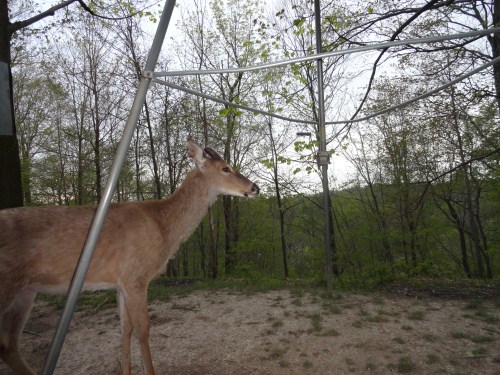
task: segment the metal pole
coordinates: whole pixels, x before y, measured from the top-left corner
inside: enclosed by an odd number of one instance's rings
[[[323,79],[323,62],[321,58],[317,60],[318,90],[318,129],[320,145],[318,156],[318,164],[321,168],[323,191],[323,200],[325,235],[325,248],[326,262],[327,284],[327,288],[330,292],[333,288],[333,269],[332,258],[331,237],[330,208],[328,173],[329,155],[326,148],[325,113]],[[315,21],[316,43],[316,54],[321,53],[322,46],[321,25],[320,0],[315,0]]]
[[[246,67],[200,70],[187,70],[179,71],[157,72],[153,73],[155,77],[175,76],[215,74],[232,73],[238,73],[254,71],[258,71],[264,69],[283,66],[329,57],[353,54],[373,50],[380,50],[398,46],[405,46],[415,44],[419,44],[441,42],[445,41],[500,33],[500,27],[493,27],[493,28],[470,31],[469,32],[443,35],[420,38],[416,38],[377,43],[340,50],[327,52],[306,56],[299,57],[273,62]]]
[[[143,76],[140,83],[120,142],[102,198],[97,208],[85,243],[68,291],[68,297],[65,305],[48,354],[42,374],[49,375],[54,371],[79,295],[82,289],[96,244],[98,240],[119,176],[128,149],[151,81],[150,77]],[[145,72],[154,70],[175,4],[175,0],[168,0],[165,4],[164,8],[145,67]]]

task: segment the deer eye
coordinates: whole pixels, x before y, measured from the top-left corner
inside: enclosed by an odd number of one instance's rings
[[[230,168],[229,167],[226,167],[222,168],[222,171],[226,173],[229,173],[230,172]]]

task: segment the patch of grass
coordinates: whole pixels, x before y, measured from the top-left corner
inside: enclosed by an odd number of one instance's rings
[[[469,335],[464,332],[459,330],[456,330],[452,332],[451,333],[452,338],[459,339],[465,339],[469,338]]]
[[[404,356],[399,359],[399,360],[397,364],[389,364],[387,367],[392,370],[396,370],[398,373],[402,373],[403,374],[412,372],[416,369],[416,365],[409,356]]]
[[[39,298],[44,301],[48,303],[48,305],[56,309],[56,310],[60,310],[63,309],[64,305],[65,305],[66,299],[64,296],[60,295],[53,295],[41,293],[39,293],[37,298]]]
[[[283,326],[284,324],[283,320],[273,317],[269,316],[267,320],[269,321],[271,325],[269,328],[265,329],[264,333],[267,335],[272,335],[277,334],[277,329]]]
[[[469,301],[465,304],[464,308],[468,310],[474,310],[474,314],[464,314],[464,317],[474,319],[478,319],[485,322],[489,324],[497,324],[499,320],[495,315],[491,314],[487,306],[485,306],[484,301],[478,299],[474,299]],[[494,306],[499,306],[498,300],[494,302]]]
[[[424,312],[421,310],[419,309],[411,311],[408,315],[408,318],[411,320],[423,320],[424,318]]]
[[[430,365],[439,363],[440,360],[438,355],[434,354],[435,353],[429,353],[431,354],[427,354],[426,359],[426,363]]]
[[[310,304],[315,304],[320,302],[319,298],[315,295],[311,295],[309,301]]]
[[[273,299],[274,302],[270,305],[273,307],[282,307],[283,297],[279,296],[278,296],[274,298]]]
[[[366,320],[370,322],[381,323],[389,322],[389,319],[385,316],[382,314],[378,313],[377,315],[369,316]]]
[[[171,307],[171,309],[175,310],[190,311],[199,311],[199,305],[185,304],[180,304],[174,303]]]
[[[491,324],[495,324],[498,322],[498,318],[494,315],[489,312],[486,308],[480,308],[480,309],[476,311],[475,316],[479,319],[487,323]]]
[[[305,360],[303,364],[303,367],[306,368],[311,368],[313,367],[313,363],[309,360]]]
[[[318,313],[314,313],[316,314],[312,314],[308,315],[309,320],[310,318],[311,324],[311,331],[314,332],[320,332],[322,328],[322,318],[320,314]]]
[[[406,331],[410,331],[413,330],[413,327],[409,325],[404,325],[403,324],[402,329]]]
[[[165,286],[152,283],[151,283],[148,289],[148,301],[150,302],[154,300],[164,301],[168,301],[171,300],[171,295],[173,294],[173,290],[171,290],[176,288],[174,288]]]
[[[482,347],[477,347],[479,348],[476,348],[467,353],[467,355],[471,358],[476,358],[483,357],[488,355],[488,352],[486,348]]]
[[[322,333],[321,336],[333,336],[335,337],[340,335],[340,333],[336,330],[334,328],[330,328]]]
[[[303,289],[297,288],[295,288],[290,290],[290,294],[292,297],[301,298],[304,296],[304,292]]]
[[[83,292],[79,298],[78,305],[83,308],[87,307],[94,311],[96,311],[101,308],[112,307],[116,306],[116,290],[105,290],[107,291],[93,292]]]
[[[382,297],[378,296],[374,296],[372,302],[376,305],[383,305],[385,304],[385,300]]]
[[[343,295],[339,293],[335,293],[326,291],[323,291],[319,293],[319,297],[321,298],[325,301],[338,301],[342,299],[343,297]]]
[[[358,311],[358,314],[361,316],[369,316],[369,312],[365,309],[362,307],[360,307]]]
[[[430,342],[436,342],[438,341],[438,337],[432,334],[428,333],[427,333],[422,336],[422,337],[425,341]]]
[[[116,291],[112,289],[108,290],[102,291],[85,291],[80,294],[76,308],[77,311],[85,311],[91,313],[96,312],[103,308],[116,307]],[[60,310],[64,308],[67,299],[65,295],[55,295],[39,293],[39,298],[48,303],[52,307],[58,310]]]
[[[341,314],[342,311],[340,307],[332,301],[328,300],[326,301],[324,301],[322,305],[323,309],[332,314]]]
[[[369,362],[365,365],[365,369],[371,371],[375,370],[376,369],[376,365],[370,362]]]
[[[401,345],[405,343],[404,339],[398,336],[395,337],[391,340],[396,343]]]
[[[357,320],[353,322],[352,325],[353,327],[358,328],[362,328],[363,324],[361,320]]]
[[[465,304],[464,308],[467,309],[477,309],[481,307],[483,302],[478,299],[472,299],[474,300],[470,300]]]
[[[353,366],[355,363],[353,359],[349,358],[345,358],[344,360],[347,365],[349,366]]]
[[[271,327],[276,328],[282,327],[284,324],[285,323],[281,320],[277,319],[273,319],[271,323]]]
[[[280,359],[278,362],[281,367],[288,367],[290,364],[288,360],[284,359]]]
[[[225,290],[231,292],[247,295],[251,295],[272,290],[290,290],[290,292],[310,286],[310,281],[295,280],[292,282],[279,278],[273,278],[266,275],[255,275],[251,277],[229,278],[222,278],[214,280],[196,279],[173,279],[162,275],[151,282],[149,287],[151,299],[156,299],[158,294],[160,296],[167,293],[158,289],[165,289],[170,296],[176,295],[189,294],[195,291],[203,290],[208,291]]]
[[[272,359],[279,359],[283,357],[286,353],[288,349],[283,347],[275,347],[277,348],[273,348],[269,354],[269,358]]]
[[[489,335],[477,335],[470,338],[474,343],[489,343],[493,341],[494,341],[493,337]]]

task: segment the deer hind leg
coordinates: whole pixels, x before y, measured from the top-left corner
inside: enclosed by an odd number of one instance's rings
[[[124,302],[129,321],[127,324],[131,324],[134,332],[139,342],[140,349],[143,362],[144,372],[147,375],[155,375],[149,343],[149,320],[147,308],[147,289],[141,290],[139,291],[131,287],[132,292],[127,290],[123,295]],[[130,337],[128,340],[128,348],[130,348]],[[130,349],[128,349],[128,355],[130,359]],[[131,328],[127,327],[129,331]]]
[[[131,375],[131,339],[133,328],[125,303],[125,299],[124,294],[120,289],[117,289],[117,298],[120,318],[121,338],[121,359],[122,375]]]
[[[25,374],[34,375],[35,371],[26,363],[19,350],[19,340],[26,322],[28,318],[36,296],[36,292],[29,289],[24,289],[17,296],[0,317],[0,358],[17,374]]]

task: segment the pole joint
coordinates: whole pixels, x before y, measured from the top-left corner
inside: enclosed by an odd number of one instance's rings
[[[316,155],[316,159],[318,166],[326,166],[331,163],[330,157],[330,153],[327,151],[318,151]]]

